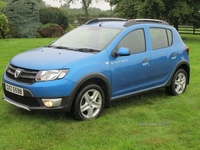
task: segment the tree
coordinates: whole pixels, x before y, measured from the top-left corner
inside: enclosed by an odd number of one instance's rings
[[[10,23],[15,25],[17,29],[17,36],[20,37],[36,37],[38,28],[41,26],[40,18],[39,13],[40,8],[38,6],[35,0],[12,0],[8,2],[8,3],[3,9],[4,14],[6,15]]]
[[[84,10],[86,18],[90,17],[89,16],[88,10],[93,1],[93,0],[81,0],[83,10]],[[73,3],[78,1],[80,0],[57,0],[60,2],[64,1],[68,4]],[[96,0],[94,1],[98,2],[98,0]]]
[[[199,28],[200,26],[200,1],[198,0],[187,0],[187,3],[190,7],[191,14],[188,16],[183,20],[181,21],[184,23],[188,23],[193,25],[194,29],[197,28]]]
[[[0,0],[0,15],[2,11],[2,9],[6,4],[4,1]]]
[[[153,0],[155,1],[150,0],[146,0],[141,4],[141,8],[140,6],[141,9],[138,9],[139,13],[139,17],[142,16],[140,17],[146,18],[159,19],[163,19],[164,17],[163,18],[163,13],[165,10],[165,5],[164,5],[162,0]]]
[[[191,23],[196,27],[200,27],[200,15],[199,11],[200,9],[200,1],[198,0],[175,0],[177,1],[171,0],[153,0],[155,1],[149,0],[104,0],[110,2],[110,4],[115,5],[114,13],[118,14],[120,17],[131,18],[139,18],[137,17],[146,18],[151,18],[167,20],[171,25],[172,23],[177,30],[180,23]]]
[[[113,9],[116,5],[118,3],[123,0],[104,0],[104,2],[109,3],[110,6],[111,16],[115,15],[113,13]]]
[[[139,11],[142,8],[140,8],[142,4],[141,0],[121,0],[120,2],[119,0],[119,4],[118,2],[114,10],[115,15],[116,14],[120,17],[132,19],[133,18],[137,18]],[[113,3],[114,4],[115,4],[114,0]]]
[[[191,17],[187,19],[189,20],[186,21],[191,22],[192,22],[194,31],[192,32],[195,33],[195,29],[198,28],[200,28],[200,5],[195,5],[192,9],[193,11]]]
[[[109,6],[113,6],[116,5],[120,2],[124,0],[104,0],[104,1],[109,3],[111,5]]]
[[[70,4],[64,3],[66,4],[61,5],[60,9],[61,8],[64,9],[68,10],[66,9],[70,9]]]
[[[47,7],[45,2],[42,0],[36,0],[37,3],[40,8],[42,8]]]
[[[108,3],[109,3],[111,10],[112,11],[113,11],[113,7],[121,1],[123,0],[103,0]]]
[[[174,25],[174,26],[178,31],[178,28],[179,24],[188,18],[192,13],[191,9],[190,8],[191,6],[186,1],[186,0],[185,1],[181,0],[173,1],[172,3],[172,0],[163,0],[164,4],[166,9],[165,8],[164,14],[168,14],[165,17],[165,19],[169,21],[170,23]]]
[[[67,10],[70,10],[70,5],[68,4],[63,4],[65,5],[61,5],[60,9],[64,12],[62,13],[65,13],[68,18],[69,22],[69,23],[73,23],[75,20],[75,14],[73,13],[71,13]]]

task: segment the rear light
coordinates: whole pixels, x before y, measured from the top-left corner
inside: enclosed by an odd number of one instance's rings
[[[186,46],[186,50],[189,56],[189,48],[190,47]]]

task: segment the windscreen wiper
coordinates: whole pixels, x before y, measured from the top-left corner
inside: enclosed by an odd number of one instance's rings
[[[86,52],[100,52],[100,50],[93,49],[89,48],[77,48],[79,49],[74,49],[75,51]]]
[[[100,50],[93,49],[89,48],[72,48],[63,46],[59,46],[58,46],[49,45],[44,47],[47,47],[52,48],[63,49],[76,51],[83,52],[100,52]]]
[[[73,48],[62,46],[55,46],[49,45],[44,47],[54,48],[61,49],[74,50]]]

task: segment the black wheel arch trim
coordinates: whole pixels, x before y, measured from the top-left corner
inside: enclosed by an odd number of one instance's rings
[[[108,80],[103,74],[97,73],[90,73],[92,74],[88,74],[82,77],[77,83],[72,90],[70,94],[70,106],[71,108],[74,101],[74,97],[75,99],[76,94],[81,87],[82,86],[88,81],[92,80],[93,79],[99,79],[104,81],[105,85],[107,88],[107,90],[105,94],[105,107],[107,107],[108,108],[110,104],[111,94],[111,88],[110,84]],[[106,90],[104,89],[101,87],[103,91]]]
[[[185,70],[187,72],[188,76],[188,79],[187,84],[189,84],[190,76],[190,65],[188,61],[182,60],[184,61],[180,61],[172,73],[171,76],[168,81],[165,87],[166,87],[170,86],[174,75],[177,71],[177,70],[181,68]],[[183,66],[186,65],[188,69],[187,71],[186,69],[181,67],[182,66]]]

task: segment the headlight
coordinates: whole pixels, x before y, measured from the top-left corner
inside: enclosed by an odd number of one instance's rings
[[[69,71],[69,69],[64,69],[62,70],[53,70],[39,71],[37,75],[36,76],[36,81],[43,81],[54,80],[63,78]]]

